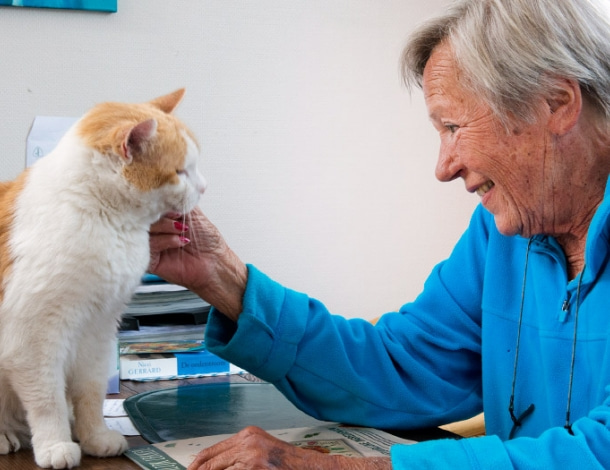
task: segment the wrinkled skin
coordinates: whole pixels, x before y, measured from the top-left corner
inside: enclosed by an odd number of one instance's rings
[[[353,458],[341,456],[333,456],[313,450],[300,448],[277,439],[259,428],[253,427],[247,427],[232,437],[199,453],[193,463],[189,466],[188,470],[242,469],[247,470],[277,469],[288,470],[326,469],[363,470],[369,469],[376,470],[391,469],[390,458]]]

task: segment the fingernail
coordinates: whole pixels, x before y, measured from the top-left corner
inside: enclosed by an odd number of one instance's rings
[[[188,230],[188,226],[185,225],[178,221],[174,221],[174,225],[175,229],[180,231],[184,232]]]
[[[185,245],[189,243],[190,243],[190,239],[185,237],[181,237],[179,238],[181,242],[182,242],[184,246]]]

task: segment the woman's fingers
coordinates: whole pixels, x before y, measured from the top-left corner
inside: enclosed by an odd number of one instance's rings
[[[172,233],[181,233],[187,231],[188,227],[186,223],[182,220],[182,216],[179,216],[178,219],[171,218],[164,216],[156,222],[152,224],[149,230],[149,234]]]

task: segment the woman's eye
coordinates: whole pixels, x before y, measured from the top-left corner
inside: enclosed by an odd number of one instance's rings
[[[448,129],[450,133],[454,134],[459,128],[459,126],[454,124],[447,124],[446,123],[445,128]]]

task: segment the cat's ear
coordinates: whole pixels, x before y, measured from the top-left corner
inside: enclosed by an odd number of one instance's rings
[[[172,112],[178,105],[181,101],[185,93],[185,89],[183,88],[175,91],[167,95],[161,96],[149,102],[157,108],[168,114]]]
[[[154,119],[148,119],[136,125],[129,130],[122,143],[121,149],[123,160],[129,165],[137,155],[141,154],[147,143],[155,136],[157,128],[157,121]]]

